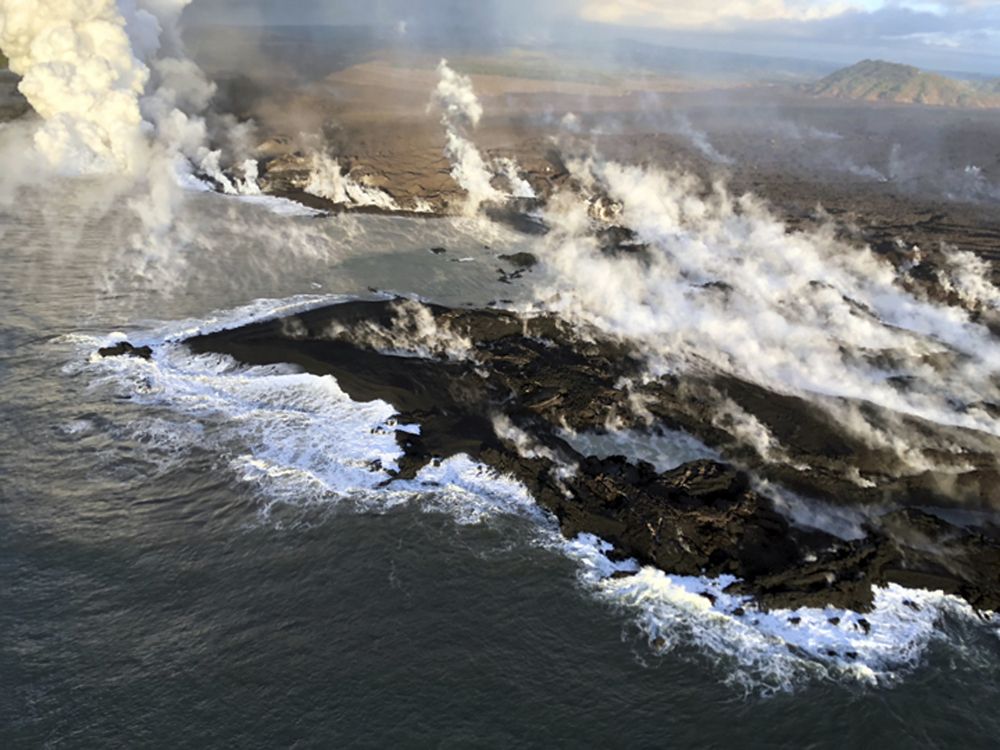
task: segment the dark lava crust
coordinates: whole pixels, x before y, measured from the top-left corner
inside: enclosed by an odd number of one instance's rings
[[[463,453],[525,484],[540,505],[554,514],[568,538],[587,531],[613,544],[616,555],[682,575],[737,575],[734,591],[752,595],[761,608],[832,605],[864,612],[872,606],[872,586],[894,582],[913,588],[940,589],[960,596],[982,612],[1000,606],[1000,542],[986,531],[962,528],[914,506],[913,479],[899,481],[886,460],[850,440],[808,403],[729,378],[663,379],[629,389],[625,382],[639,382],[644,369],[635,349],[592,332],[583,332],[551,316],[524,317],[491,309],[451,309],[397,300],[347,303],[188,339],[187,344],[195,353],[222,353],[248,365],[291,363],[312,374],[333,376],[354,401],[381,399],[396,407],[401,423],[420,424],[421,435],[396,432],[403,454],[396,478],[413,478],[426,464]],[[600,432],[610,420],[652,432],[662,428],[684,428],[759,476],[767,476],[814,496],[860,506],[873,501],[892,510],[868,513],[863,539],[844,540],[824,531],[793,525],[769,497],[755,490],[746,469],[703,459],[660,474],[648,463],[581,455],[560,437],[560,427]],[[784,463],[754,462],[710,416],[709,401],[728,397],[761,420],[788,446],[798,446]],[[845,466],[860,466],[875,488],[865,489],[842,479]],[[462,357],[448,359],[435,341],[466,339]],[[443,337],[426,337],[427,316],[418,327],[413,307],[428,315]],[[635,398],[642,400],[643,414],[636,417]]]

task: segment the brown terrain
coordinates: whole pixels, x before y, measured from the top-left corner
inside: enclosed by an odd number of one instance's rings
[[[597,429],[626,397],[616,384],[640,372],[640,354],[598,334],[584,335],[556,318],[519,319],[502,311],[430,309],[438,325],[462,330],[474,342],[474,362],[391,356],[353,332],[379,331],[390,338],[402,314],[394,302],[343,305],[189,340],[195,351],[223,352],[247,363],[293,362],[309,372],[334,374],[347,393],[361,400],[383,398],[423,429],[419,439],[401,431],[400,479],[412,478],[424,464],[462,452],[522,481],[571,535],[587,530],[610,540],[618,553],[679,573],[735,573],[762,607],[834,604],[862,611],[871,606],[871,584],[897,583],[952,591],[983,611],[1000,606],[1000,549],[994,525],[971,531],[926,513],[909,499],[935,493],[935,476],[898,477],[885,456],[865,449],[803,402],[734,378],[685,382],[664,377],[645,386],[656,427],[685,430],[717,448],[734,439],[710,420],[702,407],[723,394],[765,424],[812,470],[745,460],[740,467],[700,460],[661,474],[647,464],[580,455],[558,437],[557,426]],[[609,159],[685,170],[761,197],[791,229],[832,221],[839,235],[871,247],[908,271],[911,283],[930,296],[948,297],[935,281],[936,254],[944,246],[971,251],[992,262],[1000,258],[1000,122],[993,112],[973,109],[843,101],[810,95],[798,87],[697,81],[645,73],[602,75],[551,66],[552,60],[464,61],[485,113],[477,128],[466,133],[487,159],[514,158],[542,203],[559,187],[572,185],[564,160],[593,151]],[[211,71],[220,84],[219,106],[256,122],[262,185],[266,191],[332,210],[353,209],[304,193],[317,149],[327,153],[357,183],[385,191],[405,210],[423,202],[435,214],[459,213],[466,199],[444,154],[445,131],[430,96],[437,82],[436,58],[369,55],[307,78],[279,67],[255,77]],[[889,501],[894,509],[871,522],[863,539],[850,541],[794,527],[751,482],[745,470],[806,495],[866,507]],[[995,450],[969,455],[976,466],[956,492],[995,512]],[[485,416],[500,408],[543,449],[528,457]],[[869,488],[843,479],[845,461],[875,479]],[[123,344],[104,355],[150,356],[151,350]],[[995,332],[1000,330],[995,311],[974,311]],[[518,204],[499,211],[508,220],[530,207]],[[332,322],[345,332],[338,340],[323,337]],[[930,433],[938,428],[915,421],[906,428]],[[571,480],[559,473],[562,463],[577,467]],[[609,253],[630,239],[610,238]],[[948,506],[946,492],[933,503]]]
[[[865,60],[854,65],[836,72],[807,88],[809,92],[819,96],[858,100],[921,104],[936,106],[1000,108],[1000,97],[997,93],[998,80],[975,83],[953,79],[939,74],[925,72],[915,67],[876,60]]]
[[[923,503],[995,509],[995,453],[991,447],[972,460],[977,466],[947,491],[934,475],[898,476],[887,457],[872,451],[799,399],[784,397],[733,377],[704,382],[665,379],[652,383],[643,395],[657,427],[683,430],[736,456],[731,436],[722,435],[700,409],[725,394],[782,438],[808,471],[741,458],[739,467],[702,460],[659,474],[650,465],[581,455],[559,439],[556,428],[599,429],[627,396],[614,384],[634,374],[639,354],[595,333],[582,336],[557,319],[522,320],[497,311],[431,309],[439,325],[459,329],[473,341],[475,364],[392,357],[350,332],[383,328],[388,341],[403,314],[390,303],[358,303],[193,339],[195,351],[225,352],[246,363],[291,362],[314,374],[332,373],[354,398],[383,398],[423,429],[420,438],[401,432],[400,478],[412,478],[423,464],[463,452],[524,483],[570,536],[590,531],[613,543],[616,554],[691,575],[733,573],[761,607],[833,604],[864,612],[871,604],[871,585],[891,582],[954,592],[982,611],[997,608],[1000,553],[995,525],[968,529],[926,512]],[[1000,258],[1000,124],[992,113],[972,109],[847,101],[818,97],[792,87],[733,85],[725,88],[663,78],[585,82],[474,73],[471,77],[486,115],[470,136],[487,159],[514,158],[542,202],[557,188],[572,184],[564,160],[593,151],[606,158],[688,171],[762,197],[791,230],[831,221],[840,236],[871,247],[908,273],[909,283],[930,297],[948,298],[935,277],[939,249],[959,247],[992,262]],[[465,198],[444,155],[445,131],[429,101],[437,80],[431,59],[409,68],[377,60],[347,67],[255,110],[269,148],[263,178],[274,192],[295,197],[308,172],[305,143],[293,129],[306,122],[353,180],[384,189],[403,207],[420,198],[440,214],[460,211]],[[890,507],[866,526],[864,539],[847,541],[793,526],[748,479],[744,469],[808,497],[859,507]],[[541,448],[528,455],[492,425],[485,415],[501,410]],[[864,489],[842,478],[848,464],[877,479]],[[996,311],[976,310],[981,322],[1000,332]],[[609,252],[618,252],[630,237],[609,232]],[[335,342],[323,337],[332,319],[344,333]],[[939,428],[913,420],[907,429],[930,434]],[[569,111],[576,115],[572,129],[560,125]],[[558,466],[576,467],[568,480]]]
[[[836,100],[810,95],[794,87],[735,84],[723,88],[687,79],[651,76],[587,82],[472,73],[471,80],[485,112],[481,124],[470,136],[486,158],[513,157],[543,201],[566,177],[562,162],[566,155],[594,150],[607,158],[692,171],[707,179],[722,178],[736,193],[751,192],[763,198],[793,228],[833,217],[845,234],[889,254],[917,245],[929,254],[945,243],[993,260],[1000,256],[1000,217],[994,208],[1000,197],[1000,121],[992,111]],[[312,166],[307,154],[318,146],[339,160],[342,170],[357,181],[387,191],[403,209],[420,198],[438,213],[459,212],[465,199],[444,153],[445,133],[430,97],[437,80],[435,60],[425,58],[409,64],[378,59],[347,67],[308,84],[275,89],[247,101],[241,114],[258,121],[265,188],[323,207],[340,208],[300,193]],[[705,137],[715,152],[707,155],[690,134],[693,130]],[[567,112],[576,115],[575,134],[559,126]]]

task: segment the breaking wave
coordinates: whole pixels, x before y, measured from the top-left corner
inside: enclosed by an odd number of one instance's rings
[[[640,627],[655,654],[691,644],[723,670],[727,683],[757,694],[784,691],[817,679],[835,679],[874,685],[890,685],[919,665],[930,643],[948,641],[942,620],[982,623],[972,609],[953,596],[892,586],[876,590],[874,611],[864,615],[831,608],[759,611],[748,598],[724,591],[736,579],[676,576],[629,561],[612,561],[609,545],[590,535],[564,540],[554,520],[541,510],[521,484],[461,455],[427,466],[413,480],[389,482],[401,453],[395,439],[396,430],[418,432],[417,426],[397,424],[393,407],[384,402],[355,403],[340,388],[334,378],[303,374],[289,367],[246,367],[218,355],[193,355],[178,341],[193,334],[275,317],[333,301],[331,297],[306,297],[260,303],[204,319],[165,324],[144,339],[156,345],[152,361],[130,358],[101,359],[91,352],[122,338],[121,332],[100,339],[76,337],[84,363],[73,366],[90,374],[93,384],[157,409],[157,415],[132,425],[145,444],[174,444],[177,450],[195,445],[229,455],[228,470],[259,493],[261,522],[269,523],[275,510],[330,503],[380,513],[405,504],[449,515],[459,524],[477,524],[510,517],[529,519],[536,530],[529,541],[575,560],[583,589],[623,611]],[[683,433],[661,435],[644,456],[668,466],[708,450]],[[634,435],[566,436],[575,441],[633,452]],[[91,425],[73,424],[67,431],[92,430]],[[1000,626],[982,624],[1000,634]]]

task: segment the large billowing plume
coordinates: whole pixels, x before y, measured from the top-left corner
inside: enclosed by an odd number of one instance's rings
[[[23,149],[24,137],[5,144],[3,158],[15,183],[28,183],[53,176],[106,178],[94,183],[92,190],[103,194],[107,202],[122,201],[140,223],[125,251],[131,260],[121,265],[161,286],[177,276],[167,268],[184,264],[176,251],[175,222],[187,186],[204,187],[196,178],[209,177],[224,193],[258,194],[256,162],[248,158],[248,124],[209,112],[215,87],[186,55],[179,28],[180,15],[192,0],[0,0],[0,46],[9,58],[10,69],[21,76],[19,88],[39,116],[40,123],[26,123],[19,131],[31,128],[33,148]],[[222,168],[237,164],[228,174]]]
[[[179,17],[191,0],[0,0],[0,46],[9,58],[10,69],[21,76],[20,89],[42,120],[34,136],[35,148],[47,164],[62,174],[145,174],[153,164],[167,164],[181,174],[190,171],[192,165],[227,185],[221,172],[218,153],[209,149],[209,128],[204,116],[216,89],[185,55],[178,28]],[[252,176],[253,168],[243,171]]]
[[[126,0],[3,0],[0,4],[0,45],[8,57],[11,69],[23,77],[19,88],[44,121],[35,136],[36,146],[44,157],[63,171],[81,173],[134,171],[142,159],[143,141],[153,125],[143,119],[141,101],[150,85],[151,71],[147,62],[158,53],[163,23],[172,23],[189,0],[163,1],[148,9]]]

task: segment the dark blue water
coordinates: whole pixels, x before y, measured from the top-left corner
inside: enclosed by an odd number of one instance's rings
[[[454,513],[434,510],[433,498],[380,508],[349,500],[274,503],[270,485],[245,481],[232,461],[247,450],[234,426],[219,418],[184,415],[109,382],[87,358],[87,342],[117,330],[154,330],[153,321],[200,317],[262,297],[286,298],[322,283],[324,291],[411,283],[425,293],[457,297],[490,293],[493,275],[473,263],[432,266],[418,251],[431,228],[374,227],[383,255],[342,250],[363,240],[365,229],[315,255],[285,255],[261,243],[227,250],[221,224],[214,224],[216,255],[197,245],[170,289],[99,273],[112,260],[128,271],[127,260],[113,254],[111,227],[85,217],[59,229],[7,212],[0,239],[0,571],[0,746],[5,747],[625,747],[870,747],[995,747],[1000,731],[1000,637],[970,621],[947,618],[915,667],[878,686],[847,679],[802,679],[787,693],[747,687],[739,660],[716,657],[685,641],[663,655],[654,652],[631,612],[615,608],[579,582],[579,565],[539,540],[539,524],[525,516],[497,514],[480,523],[460,523]],[[318,241],[315,227],[294,225],[306,240]]]

